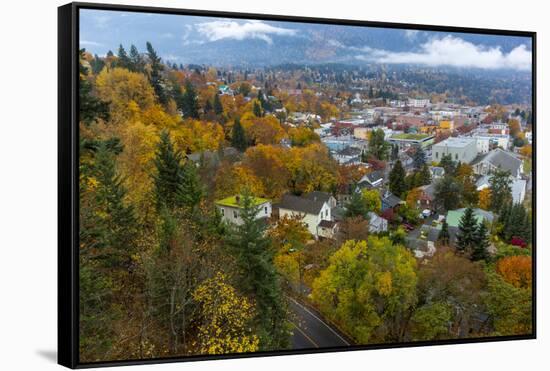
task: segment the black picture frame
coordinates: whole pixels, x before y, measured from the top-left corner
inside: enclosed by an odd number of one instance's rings
[[[537,324],[536,317],[536,269],[537,259],[536,236],[536,182],[537,178],[536,165],[537,131],[536,98],[537,61],[536,32],[478,28],[471,28],[431,25],[291,16],[214,11],[89,3],[76,2],[58,7],[58,363],[69,368],[82,368],[112,366],[149,364],[220,359],[288,355],[425,346],[536,339]],[[528,37],[532,42],[532,99],[533,121],[533,216],[532,221],[533,244],[532,257],[533,261],[532,310],[533,325],[531,334],[515,336],[505,336],[382,344],[356,345],[343,347],[232,354],[111,361],[92,363],[80,363],[78,352],[79,330],[79,261],[78,257],[79,249],[78,239],[79,225],[78,164],[79,155],[78,140],[79,136],[78,119],[79,97],[78,93],[79,83],[78,53],[79,49],[79,13],[80,9],[113,10],[132,12],[218,17],[275,21],[296,22],[438,31]]]

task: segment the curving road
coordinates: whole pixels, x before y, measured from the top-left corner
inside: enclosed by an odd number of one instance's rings
[[[331,347],[348,346],[351,344],[318,315],[294,299],[289,297],[289,308],[293,314],[292,323],[293,327],[292,346],[293,349],[305,349]]]

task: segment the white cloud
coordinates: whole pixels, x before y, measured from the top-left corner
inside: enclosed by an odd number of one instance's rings
[[[292,36],[296,34],[296,30],[276,27],[260,21],[248,21],[241,23],[234,21],[222,20],[220,21],[216,21],[201,23],[196,25],[198,32],[205,36],[210,41],[215,41],[223,39],[232,39],[236,40],[253,39],[259,39],[264,41],[269,44],[273,43],[270,35],[275,35]]]
[[[420,31],[416,30],[405,30],[405,36],[409,41],[413,41],[418,35]]]
[[[103,46],[103,44],[98,42],[87,40],[80,40],[80,45],[85,46],[95,46],[100,47],[98,46]]]
[[[450,35],[443,38],[435,38],[421,45],[419,51],[413,52],[394,52],[378,49],[374,49],[366,47],[361,49],[366,53],[356,56],[357,59],[373,62],[395,64],[418,64],[430,66],[442,66],[469,67],[487,69],[503,69],[507,68],[519,70],[529,70],[531,67],[531,61],[532,55],[525,45],[521,45],[515,48],[508,53],[503,53],[500,47],[486,47],[474,44]]]

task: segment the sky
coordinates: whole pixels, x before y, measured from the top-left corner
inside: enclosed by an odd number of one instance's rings
[[[452,67],[464,69],[531,71],[531,38],[520,37],[396,29],[303,23],[173,15],[82,9],[80,19],[80,46],[99,55],[105,55],[109,49],[116,53],[120,43],[128,50],[132,43],[144,51],[146,41],[150,41],[164,60],[177,63],[216,64],[260,64],[340,62],[357,64],[366,63],[376,63],[404,65],[408,64],[433,67]]]

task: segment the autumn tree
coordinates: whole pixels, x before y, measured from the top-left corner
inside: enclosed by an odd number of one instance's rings
[[[252,302],[248,299],[239,295],[233,286],[228,283],[226,276],[219,271],[215,276],[202,282],[193,292],[192,297],[197,304],[199,313],[198,320],[198,329],[197,340],[198,352],[202,354],[220,354],[250,352],[256,352],[259,348],[259,337],[253,333],[251,326],[254,318],[254,307]]]
[[[379,160],[387,160],[390,146],[384,139],[385,135],[383,130],[378,129],[371,132],[369,137],[368,154]]]
[[[489,188],[485,188],[479,191],[478,200],[478,207],[481,209],[486,210],[490,210],[491,204],[492,204],[491,199],[491,191]]]
[[[532,261],[531,256],[523,255],[521,256],[513,256],[505,257],[499,260],[496,265],[496,272],[501,275],[506,282],[518,288],[530,289],[532,284]]]
[[[416,260],[403,246],[393,246],[388,238],[369,237],[368,241],[347,241],[330,257],[328,266],[313,283],[312,297],[324,315],[337,323],[359,343],[367,343],[375,341],[402,341],[404,337],[403,326],[407,322],[409,310],[416,304]]]
[[[228,237],[227,242],[236,258],[240,273],[242,290],[255,298],[257,311],[255,321],[260,342],[260,349],[265,350],[285,349],[288,345],[289,335],[286,320],[286,312],[279,281],[273,261],[273,253],[270,240],[265,234],[265,225],[255,219],[259,209],[254,203],[254,198],[246,191],[242,196],[242,208],[239,215],[244,223],[235,227]]]

